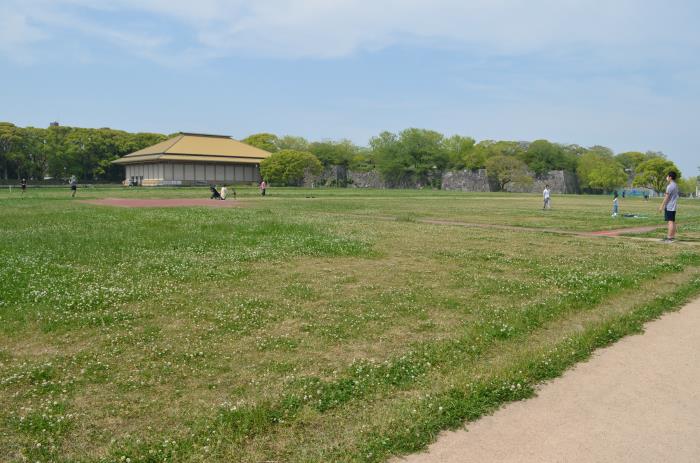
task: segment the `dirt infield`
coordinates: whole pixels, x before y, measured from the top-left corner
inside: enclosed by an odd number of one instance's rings
[[[106,198],[98,200],[83,200],[79,202],[96,205],[136,208],[155,208],[178,207],[222,207],[226,208],[237,207],[243,207],[239,201],[231,200],[195,199],[179,198],[181,199],[135,199],[113,198]]]

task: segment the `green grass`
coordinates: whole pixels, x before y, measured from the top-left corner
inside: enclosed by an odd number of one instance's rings
[[[70,199],[68,189],[30,189],[23,200],[16,191],[0,190],[0,453],[11,461],[252,461],[377,461],[425,447],[441,429],[452,428],[490,412],[507,401],[530,397],[537,383],[556,376],[597,349],[639,329],[644,322],[674,308],[700,292],[700,251],[693,242],[700,223],[700,202],[681,201],[679,235],[688,242],[666,245],[650,241],[566,235],[550,230],[585,231],[664,224],[655,210],[659,201],[625,200],[621,209],[649,216],[645,219],[610,218],[608,197],[555,196],[552,210],[542,211],[538,195],[472,194],[434,191],[273,189],[262,199],[254,188],[240,188],[240,208],[127,209],[88,205]],[[113,197],[207,197],[206,189],[94,189],[79,189],[78,199]],[[508,229],[424,223],[425,219],[527,228]]]

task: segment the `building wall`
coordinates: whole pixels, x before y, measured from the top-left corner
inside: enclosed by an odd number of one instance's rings
[[[125,178],[132,183],[146,186],[169,185],[189,185],[196,184],[256,182],[260,181],[259,167],[255,165],[232,164],[192,163],[151,163],[149,164],[135,164],[125,166]]]

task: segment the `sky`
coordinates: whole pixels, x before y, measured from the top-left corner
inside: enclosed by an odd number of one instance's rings
[[[166,133],[186,131],[229,135],[239,139],[256,132],[297,135],[312,140],[347,138],[362,146],[383,130],[396,132],[412,126],[483,139],[524,140],[547,139],[558,143],[607,146],[615,152],[661,150],[688,176],[698,175],[700,144],[696,129],[700,102],[700,2],[693,0],[254,0],[0,0],[0,119],[21,126],[45,127],[53,120],[65,125]]]

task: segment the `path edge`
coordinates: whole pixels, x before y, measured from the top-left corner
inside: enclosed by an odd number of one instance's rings
[[[643,333],[645,324],[657,319],[667,313],[678,311],[700,294],[700,275],[696,275],[669,294],[661,295],[623,314],[616,315],[607,320],[586,329],[554,345],[547,355],[534,359],[525,353],[508,368],[488,379],[475,382],[467,391],[456,387],[431,397],[432,406],[442,411],[418,420],[405,430],[399,430],[389,435],[376,435],[365,443],[361,451],[368,461],[384,462],[394,457],[394,461],[401,461],[401,456],[426,450],[436,439],[441,432],[463,428],[466,424],[494,412],[506,404],[533,397],[539,386],[562,375],[577,364],[588,359],[598,350],[609,346],[630,335]]]

